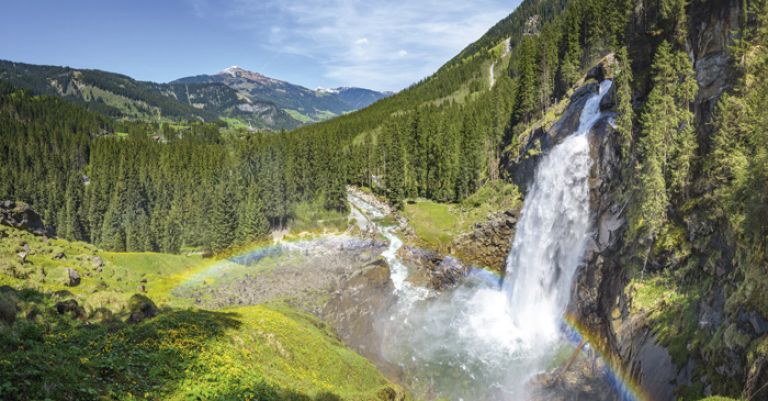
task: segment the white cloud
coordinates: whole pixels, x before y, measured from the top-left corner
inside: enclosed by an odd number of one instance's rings
[[[236,28],[251,31],[268,51],[287,53],[308,57],[322,65],[326,76],[340,84],[386,89],[400,89],[427,76],[469,44],[477,39],[499,20],[512,12],[519,0],[477,0],[472,2],[435,0],[191,0],[197,9],[216,10]],[[267,30],[264,26],[279,26],[279,30]]]

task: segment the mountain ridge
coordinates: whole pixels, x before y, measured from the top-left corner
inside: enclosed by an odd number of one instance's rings
[[[213,121],[221,119],[229,122],[238,121],[252,129],[271,130],[294,129],[306,124],[316,122],[363,108],[391,94],[359,88],[338,88],[333,94],[315,91],[233,66],[221,71],[215,75],[202,75],[184,78],[166,83],[159,83],[137,80],[127,75],[95,69],[75,68],[64,66],[36,65],[0,59],[0,78],[19,88],[29,90],[35,94],[56,96],[111,117],[153,121],[182,120]],[[227,77],[241,80],[238,86],[228,81]],[[242,90],[243,86],[251,87],[258,95]]]
[[[169,84],[182,84],[193,83],[198,84],[221,83],[237,91],[242,95],[254,101],[263,101],[270,102],[287,111],[297,113],[304,118],[314,122],[325,120],[330,116],[342,115],[368,106],[377,101],[392,95],[392,92],[380,92],[368,89],[355,87],[319,88],[314,90],[289,82],[266,76],[260,73],[248,70],[238,66],[231,66],[213,74],[204,74],[179,78]]]

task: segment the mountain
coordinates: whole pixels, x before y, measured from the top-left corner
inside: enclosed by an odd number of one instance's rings
[[[16,87],[29,90],[36,94],[57,96],[112,117],[154,121],[171,120],[190,120],[213,121],[220,119],[233,119],[256,129],[280,130],[296,128],[304,124],[323,120],[365,107],[392,94],[357,88],[341,88],[330,90],[312,90],[235,67],[229,68],[215,75],[203,75],[180,79],[166,84],[141,81],[119,74],[97,70],[35,65],[0,60],[0,80],[7,81]]]
[[[316,122],[363,108],[392,94],[388,92],[378,92],[366,89],[358,88],[317,89],[313,90],[287,82],[268,77],[258,73],[246,70],[237,66],[232,66],[212,75],[201,75],[174,80],[171,84],[223,84],[235,90],[242,96],[253,101],[264,101],[273,103],[301,122]]]
[[[340,87],[342,88],[331,89],[331,91],[335,92],[343,101],[351,106],[355,109],[362,109],[377,101],[394,94],[393,92],[379,92],[367,89],[351,87]]]
[[[272,103],[265,101],[255,101],[242,96],[236,91],[222,84],[161,84],[136,80],[124,75],[96,70],[33,65],[0,60],[0,80],[8,81],[16,87],[30,90],[34,93],[61,97],[69,101],[83,105],[92,110],[114,117],[156,121],[167,119],[174,120],[193,120],[212,121],[222,118],[236,118],[259,129],[291,129],[301,124]]]

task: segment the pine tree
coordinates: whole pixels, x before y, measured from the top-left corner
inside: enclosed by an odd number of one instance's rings
[[[268,235],[270,231],[270,226],[265,214],[263,204],[257,192],[249,189],[243,202],[241,202],[238,214],[238,219],[236,241],[237,243],[244,244],[251,242]]]
[[[218,253],[228,248],[234,243],[237,226],[237,219],[235,198],[228,183],[226,178],[222,178],[215,189],[214,198],[214,202],[212,206],[209,221],[210,237],[208,245],[211,251]]]

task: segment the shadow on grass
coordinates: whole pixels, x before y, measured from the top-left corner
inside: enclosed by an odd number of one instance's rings
[[[341,397],[329,392],[323,392],[313,397],[290,390],[277,388],[264,383],[257,383],[252,385],[250,389],[246,390],[239,390],[226,394],[222,394],[206,399],[212,401],[258,400],[259,401],[342,401]]]
[[[180,385],[191,373],[195,378],[205,374],[206,366],[198,360],[199,353],[207,343],[241,326],[238,314],[198,310],[165,310],[156,317],[134,324],[129,324],[120,319],[113,318],[104,323],[96,323],[65,313],[57,313],[54,305],[64,294],[48,294],[29,289],[17,291],[4,286],[3,291],[18,303],[19,312],[14,323],[0,323],[0,399],[9,401],[46,399],[61,400],[122,399],[164,399],[183,390]],[[246,391],[239,389],[231,394],[209,394],[196,399],[229,400],[247,399],[248,394],[259,400],[336,401],[341,400],[333,394],[321,394],[313,399],[305,395],[271,387],[265,384],[255,384]]]

